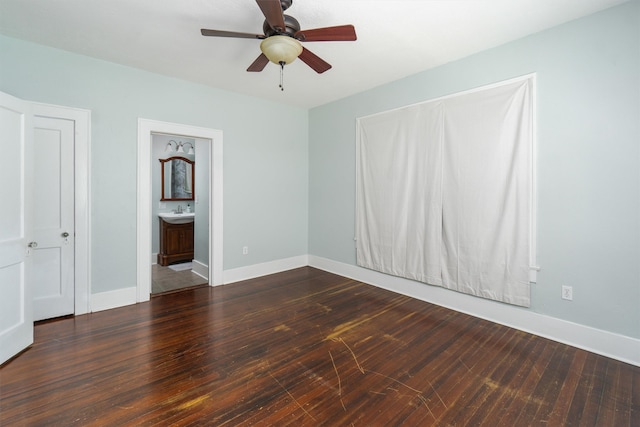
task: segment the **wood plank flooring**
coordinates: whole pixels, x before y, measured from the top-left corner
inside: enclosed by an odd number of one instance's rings
[[[36,324],[34,346],[0,368],[0,426],[148,425],[281,426],[531,426],[640,426],[640,368],[633,366],[325,272],[307,267],[231,285],[193,289],[154,298],[148,303]]]

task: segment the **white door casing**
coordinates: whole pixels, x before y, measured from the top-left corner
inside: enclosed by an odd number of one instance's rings
[[[3,203],[3,207],[0,211],[0,363],[3,363],[33,343],[33,326],[31,296],[28,284],[29,265],[31,260],[28,247],[31,235],[29,214],[31,210],[30,189],[30,156],[32,155],[31,120],[28,103],[4,93],[0,92],[0,150],[3,154],[0,170],[0,199]]]
[[[32,268],[33,304],[34,321],[67,315],[74,314],[74,298],[75,294],[74,273],[74,247],[75,237],[74,214],[74,121],[65,119],[34,116],[34,186],[32,191],[34,196],[33,233],[37,246],[33,251]]]
[[[68,232],[73,239],[74,250],[72,263],[74,282],[74,315],[90,313],[90,261],[91,257],[90,234],[90,154],[91,114],[89,110],[46,104],[32,103],[32,113],[37,118],[46,118],[73,123],[73,149],[71,166],[73,170],[73,191],[72,201],[74,222],[71,230],[65,230],[61,232]]]
[[[149,301],[151,288],[151,265],[150,261],[151,247],[151,226],[152,220],[151,195],[152,191],[151,178],[151,151],[152,133],[168,134],[200,139],[211,140],[209,164],[209,264],[209,276],[208,281],[210,286],[215,286],[223,283],[223,151],[223,133],[219,130],[138,118],[138,132],[137,223],[137,302]]]

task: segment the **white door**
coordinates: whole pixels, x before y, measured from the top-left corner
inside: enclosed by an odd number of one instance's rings
[[[31,188],[30,173],[31,140],[31,120],[27,103],[4,93],[0,92],[0,152],[2,156],[0,163],[0,198],[2,205],[0,212],[0,364],[4,362],[33,343],[32,296],[28,285],[30,257],[28,247],[30,235],[30,194],[27,189]]]
[[[74,154],[74,120],[34,116],[34,154],[34,178],[33,195],[34,199],[33,226],[33,240],[38,244],[33,250],[31,285],[33,292],[33,306],[34,320],[40,320],[67,315],[74,313]]]

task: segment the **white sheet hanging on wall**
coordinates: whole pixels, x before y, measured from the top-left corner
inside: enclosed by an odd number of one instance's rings
[[[376,115],[358,119],[357,209],[356,216],[357,264],[363,267],[444,287],[466,293],[522,306],[530,305],[529,272],[532,172],[532,77],[491,88],[423,103]]]
[[[442,152],[442,138],[428,140],[442,131],[442,107],[437,103],[413,106],[376,116],[374,120],[362,119],[360,130],[358,197],[357,261],[359,265],[376,270],[429,283],[440,284],[440,241],[431,237],[441,235],[442,211],[440,207],[442,180],[441,160]]]

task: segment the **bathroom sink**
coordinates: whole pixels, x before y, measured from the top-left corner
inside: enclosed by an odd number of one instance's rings
[[[158,213],[158,216],[168,223],[175,224],[181,224],[193,222],[195,217],[195,213],[177,213],[168,212],[164,213]]]

